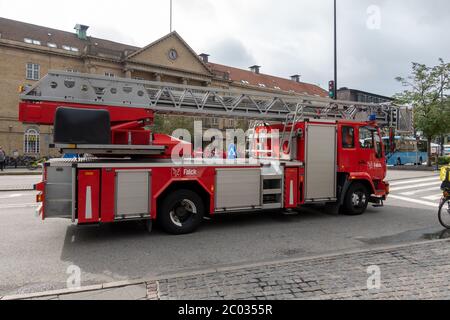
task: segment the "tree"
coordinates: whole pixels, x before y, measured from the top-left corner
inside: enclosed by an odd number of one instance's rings
[[[412,63],[412,70],[411,75],[406,78],[398,77],[395,79],[408,88],[395,96],[397,103],[411,105],[414,109],[414,122],[415,130],[423,133],[428,142],[428,166],[431,166],[431,144],[434,138],[445,134],[450,133],[450,120],[449,99],[446,93],[450,88],[450,64],[443,61],[443,59],[439,59],[439,64],[433,67],[429,67],[424,64],[416,63]]]

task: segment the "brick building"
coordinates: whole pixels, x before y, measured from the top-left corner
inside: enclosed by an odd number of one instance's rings
[[[24,125],[18,122],[18,87],[24,85],[31,85],[44,76],[50,69],[57,70],[97,74],[113,77],[120,77],[185,84],[199,86],[211,86],[225,88],[235,87],[268,92],[281,92],[292,94],[306,94],[327,97],[327,92],[317,86],[301,82],[298,75],[288,79],[262,74],[259,66],[253,66],[248,71],[209,62],[207,54],[198,55],[177,33],[173,32],[142,48],[88,36],[88,26],[76,25],[73,33],[30,24],[4,18],[0,18],[0,144],[9,155],[16,149],[21,154],[36,156],[52,154],[47,146],[52,140],[52,128],[44,126]],[[222,129],[237,126],[234,119],[226,120],[213,118],[206,121],[206,126]]]

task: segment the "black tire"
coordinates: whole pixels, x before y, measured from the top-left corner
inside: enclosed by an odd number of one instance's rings
[[[439,208],[439,221],[443,227],[447,228],[445,229],[450,229],[450,199],[445,199],[447,200],[442,201]]]
[[[366,210],[368,206],[370,195],[369,191],[365,185],[359,182],[354,182],[350,187],[345,195],[344,204],[340,211],[342,214],[352,216],[362,215]]]
[[[170,234],[179,235],[192,233],[199,227],[203,220],[205,210],[204,209],[204,205],[202,199],[195,192],[188,190],[178,190],[165,197],[161,205],[158,216],[158,220],[163,230]]]

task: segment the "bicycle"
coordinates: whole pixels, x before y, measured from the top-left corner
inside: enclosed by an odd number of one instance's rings
[[[45,157],[42,158],[37,160],[30,161],[27,165],[27,169],[31,171],[37,170],[39,168],[43,166],[41,165],[47,161],[47,158]]]
[[[446,229],[450,229],[450,187],[448,186],[443,186],[443,196],[440,203],[439,210],[439,220],[442,226],[446,228]]]

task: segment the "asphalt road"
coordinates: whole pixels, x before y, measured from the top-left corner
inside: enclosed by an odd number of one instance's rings
[[[82,286],[114,281],[143,278],[164,274],[210,267],[308,256],[418,241],[446,236],[437,219],[437,202],[439,179],[430,172],[430,176],[392,183],[393,195],[383,208],[370,208],[365,215],[357,217],[337,216],[325,208],[306,209],[296,216],[284,216],[278,213],[263,213],[220,216],[206,222],[196,234],[175,237],[166,235],[157,229],[150,235],[136,222],[95,227],[73,227],[69,221],[60,219],[41,221],[34,216],[35,192],[0,192],[0,295],[37,292],[53,289],[65,288],[68,277],[67,270],[70,265],[81,267]]]

